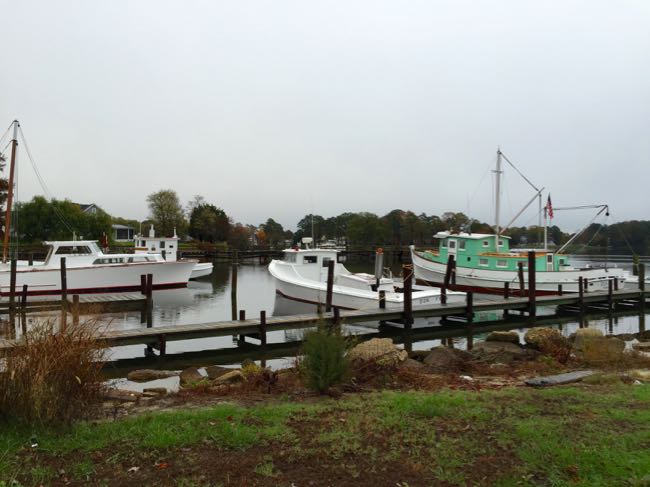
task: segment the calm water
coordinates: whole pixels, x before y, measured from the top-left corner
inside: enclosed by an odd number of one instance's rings
[[[213,322],[231,319],[230,276],[230,264],[217,264],[212,275],[190,283],[186,289],[167,290],[154,292],[153,326],[165,326]],[[243,263],[238,268],[238,308],[246,310],[246,316],[250,318],[258,317],[261,310],[266,310],[268,314],[283,315],[316,311],[314,307],[276,297],[273,279],[267,271],[267,266]],[[167,354],[227,348],[236,348],[236,343],[230,338],[215,338],[168,342]],[[589,326],[600,328],[605,333],[634,333],[640,330],[638,315],[616,318],[611,322],[607,319],[589,320]],[[125,329],[142,328],[139,311],[105,314],[100,317],[101,323],[111,329]],[[143,357],[144,345],[117,347],[112,352],[112,359]],[[276,343],[297,338],[301,331],[269,332],[268,343]],[[376,330],[379,323],[370,323],[363,326],[346,327],[349,333],[362,333]],[[347,267],[353,271],[373,272],[373,263],[348,263]],[[413,343],[413,349],[427,349],[439,344],[441,340],[427,340]],[[562,326],[563,333],[569,334],[579,327],[578,321]],[[419,320],[415,326],[438,326],[438,320]],[[464,336],[453,339],[460,348],[466,345]],[[481,317],[481,320],[501,318],[499,313]],[[618,262],[619,267],[631,268],[630,262]],[[40,316],[30,315],[29,322],[34,322]],[[481,296],[476,299],[494,299],[494,296]],[[283,361],[273,361],[272,365],[281,365]],[[481,340],[482,336],[477,334],[474,340]],[[591,265],[600,265],[592,260]]]

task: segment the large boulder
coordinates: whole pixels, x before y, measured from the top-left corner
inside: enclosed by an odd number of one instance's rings
[[[213,381],[213,385],[231,384],[241,382],[244,380],[244,376],[241,370],[236,369],[228,372],[222,375]]]
[[[441,346],[439,346],[432,349],[422,362],[429,368],[429,370],[443,373],[464,371],[467,367],[467,362],[473,357],[468,352],[452,348]]]
[[[476,359],[495,363],[499,362],[504,363],[508,363],[517,360],[534,360],[541,353],[535,350],[524,348],[519,345],[509,342],[488,341],[484,342],[478,342],[473,345],[472,353]]]
[[[583,346],[584,342],[593,338],[599,338],[604,337],[602,331],[594,328],[580,328],[572,335],[573,339],[573,348],[575,352],[580,352],[583,350]]]
[[[134,382],[147,382],[166,378],[176,376],[179,374],[176,372],[164,370],[146,369],[139,369],[128,373],[127,379]]]
[[[380,338],[374,338],[357,345],[348,352],[347,356],[350,362],[359,364],[372,363],[384,366],[392,366],[404,361],[408,356],[407,352],[396,347],[390,338],[378,339]]]
[[[623,356],[625,348],[625,342],[617,338],[595,337],[584,337],[581,346],[581,354],[584,361],[591,364],[614,362],[620,360]]]
[[[493,331],[486,337],[485,342],[506,342],[515,344],[519,346],[520,340],[519,333],[512,331]]]
[[[204,375],[200,373],[199,369],[196,367],[189,367],[180,373],[180,387],[186,387],[194,385],[206,379]]]
[[[556,328],[536,327],[527,331],[524,338],[525,343],[532,348],[538,350],[543,353],[556,353],[561,350],[570,348],[569,342]]]
[[[233,370],[234,369],[214,365],[205,368],[207,375],[210,380],[214,380]]]

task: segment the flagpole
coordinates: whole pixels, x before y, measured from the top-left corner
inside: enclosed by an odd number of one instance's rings
[[[548,249],[548,237],[547,239],[548,231],[548,206],[544,207],[544,250],[547,251]]]

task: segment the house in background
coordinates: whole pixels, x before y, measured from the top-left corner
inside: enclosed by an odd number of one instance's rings
[[[134,228],[129,226],[118,224],[114,224],[111,226],[112,230],[112,237],[113,241],[120,242],[134,241]]]
[[[84,204],[76,203],[84,213],[92,214],[96,214],[98,210],[98,209],[97,205],[93,203],[89,204]]]

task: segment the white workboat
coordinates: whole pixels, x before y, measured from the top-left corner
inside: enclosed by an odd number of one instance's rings
[[[173,237],[156,237],[154,228],[152,224],[148,236],[138,235],[135,236],[135,254],[145,254],[150,255],[159,254],[168,262],[174,262],[178,261],[177,255],[179,239],[175,231]],[[200,262],[192,261],[195,262],[190,278],[193,279],[209,275],[213,272],[213,264],[210,262]]]
[[[141,290],[141,275],[152,274],[153,289],[177,288],[186,286],[195,265],[195,261],[171,262],[164,260],[160,254],[143,255],[133,254],[104,254],[94,240],[79,241],[56,241],[43,243],[50,249],[44,262],[31,265],[22,261],[18,263],[16,274],[16,293],[21,294],[24,285],[27,285],[27,294],[31,296],[57,295],[61,293],[61,259],[65,258],[66,265],[67,293],[72,294],[82,294]],[[0,291],[3,297],[10,295],[10,263],[0,264]]]
[[[326,303],[328,268],[329,262],[334,261],[334,271],[332,293],[332,306],[342,309],[375,309],[379,307],[379,291],[385,291],[385,303],[387,309],[402,309],[404,305],[404,294],[400,291],[403,283],[395,280],[389,275],[380,276],[364,273],[352,273],[337,261],[337,251],[329,249],[286,249],[283,260],[272,260],[269,266],[269,272],[275,279],[276,293],[289,299],[305,303],[322,304]],[[430,288],[421,289],[414,287],[412,294],[412,306],[422,306],[440,304],[441,290]],[[448,302],[465,300],[464,293],[449,292],[447,296]]]

